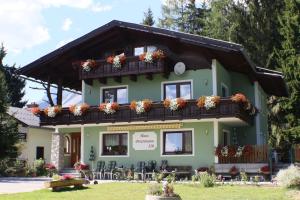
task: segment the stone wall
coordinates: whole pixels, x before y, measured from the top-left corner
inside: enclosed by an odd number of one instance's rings
[[[55,165],[57,170],[60,171],[64,166],[64,139],[63,134],[58,132],[54,132],[52,135],[51,153],[51,163]]]

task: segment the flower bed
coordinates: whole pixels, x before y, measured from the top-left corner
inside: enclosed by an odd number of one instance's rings
[[[112,114],[116,112],[118,109],[119,111],[119,104],[115,102],[111,103],[103,103],[99,105],[99,110],[107,114]]]
[[[81,116],[85,113],[87,112],[90,107],[88,104],[84,103],[83,104],[77,105],[72,105],[69,107],[69,111],[72,113],[73,113],[74,116]]]
[[[142,100],[144,101],[132,101],[130,105],[130,109],[133,110],[135,110],[137,114],[141,114],[147,112],[149,112],[152,106],[152,101],[147,99]]]
[[[106,59],[107,63],[113,64],[112,65],[113,67],[119,69],[121,69],[122,65],[125,63],[126,59],[126,58],[125,54],[119,54],[121,55],[111,56],[110,56]]]

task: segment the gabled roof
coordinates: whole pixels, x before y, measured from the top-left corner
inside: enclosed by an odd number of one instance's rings
[[[80,82],[76,81],[76,77],[79,77],[77,71],[73,69],[71,64],[72,58],[76,60],[76,55],[80,55],[80,53],[87,45],[91,45],[96,38],[102,38],[105,42],[105,34],[108,34],[116,29],[120,32],[125,30],[129,30],[135,32],[151,34],[156,36],[159,38],[167,38],[187,45],[200,47],[208,50],[210,54],[220,61],[225,67],[229,66],[238,71],[242,71],[250,77],[259,81],[263,89],[269,94],[280,96],[287,96],[287,91],[282,74],[275,72],[267,72],[260,69],[260,70],[252,63],[244,49],[240,44],[214,39],[197,35],[190,34],[153,27],[114,20],[96,29],[44,56],[27,65],[19,70],[19,73],[29,77],[32,77],[44,81],[48,81],[46,75],[52,74],[53,77],[59,75],[63,76],[63,86],[79,90],[81,86]],[[57,80],[53,79],[49,81],[57,84]],[[268,80],[276,81],[277,85],[274,84]],[[54,73],[63,68],[63,72]],[[67,60],[70,63],[66,63]]]
[[[13,117],[17,120],[23,124],[25,124],[27,126],[35,127],[39,127],[40,125],[40,121],[39,117],[35,116],[30,110],[24,108],[10,107],[9,108],[7,112],[9,115]]]

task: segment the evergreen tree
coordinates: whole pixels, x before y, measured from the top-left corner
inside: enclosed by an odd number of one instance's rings
[[[144,25],[153,26],[155,23],[153,16],[153,13],[150,7],[149,7],[147,11],[148,12],[144,12],[144,18],[142,24]]]
[[[25,95],[24,86],[25,88],[25,80],[16,75],[16,70],[18,69],[14,66],[16,65],[10,66],[8,66],[3,64],[3,60],[6,55],[6,52],[3,45],[2,45],[0,49],[0,71],[4,74],[6,82],[8,94],[8,102],[9,102],[11,106],[20,107],[21,107],[25,106],[27,102],[26,101],[22,101],[23,96]]]
[[[282,15],[279,17],[280,27],[280,33],[283,39],[280,48],[276,50],[276,59],[279,67],[281,67],[283,73],[289,90],[290,96],[289,98],[280,98],[276,99],[277,103],[271,106],[272,110],[271,115],[277,120],[272,120],[271,142],[276,145],[283,145],[281,144],[289,145],[292,143],[300,143],[300,55],[300,2],[296,0],[285,0],[285,8]],[[273,112],[278,111],[280,112]]]
[[[8,105],[7,99],[8,101],[7,90],[5,80],[5,78],[2,72],[0,70],[0,159],[7,157],[11,158],[15,158],[17,155],[17,147],[14,145],[17,143],[18,139],[18,127],[16,122],[6,113]]]
[[[204,3],[198,8],[196,5],[195,0],[166,0],[166,1],[162,6],[162,18],[159,19],[159,23],[158,26],[164,28],[168,29],[182,31],[180,32],[195,33],[200,34],[202,31],[204,24],[204,20],[207,11],[206,4]]]

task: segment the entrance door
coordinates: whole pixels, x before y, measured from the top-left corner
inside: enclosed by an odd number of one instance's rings
[[[71,136],[71,165],[72,167],[75,163],[80,161],[81,147],[81,133],[72,133]]]

